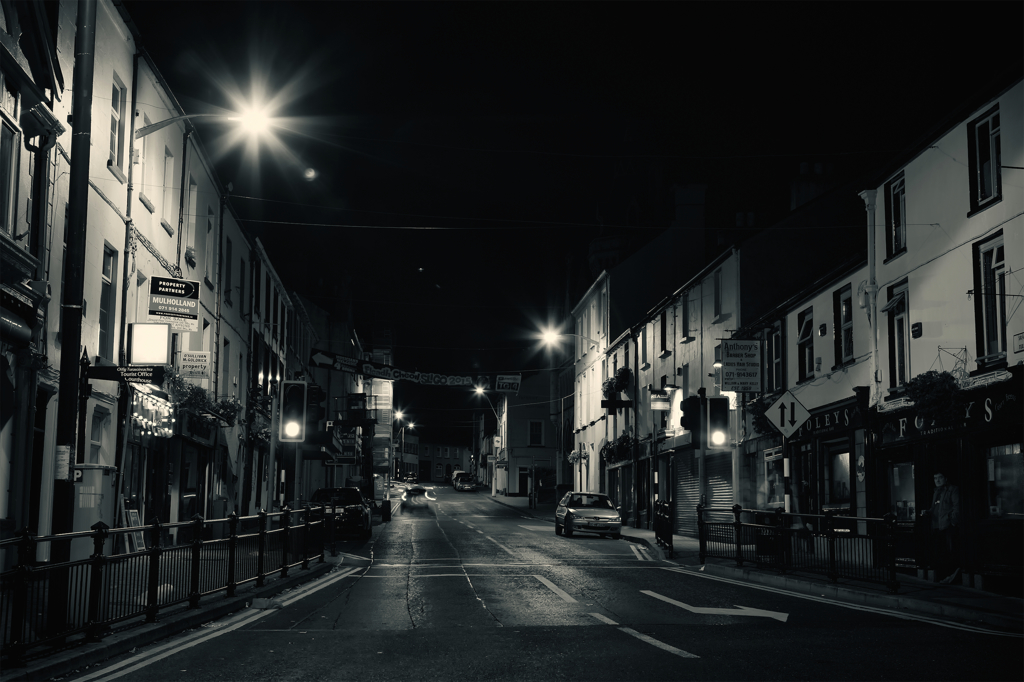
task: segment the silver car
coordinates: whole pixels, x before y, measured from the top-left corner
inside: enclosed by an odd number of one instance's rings
[[[555,516],[555,534],[571,537],[575,531],[589,532],[618,539],[621,537],[621,528],[622,524],[619,510],[608,496],[599,493],[570,492],[565,495],[556,507]]]

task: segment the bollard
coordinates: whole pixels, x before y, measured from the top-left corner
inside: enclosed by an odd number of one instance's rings
[[[227,596],[231,597],[235,596],[236,585],[237,587],[235,570],[236,562],[238,537],[237,536],[237,531],[239,519],[236,512],[232,511],[228,517],[229,527],[229,547],[227,587]]]
[[[162,553],[161,538],[161,525],[158,518],[154,517],[151,528],[152,540],[149,552],[149,565],[146,622],[151,623],[157,622],[157,615],[159,610],[158,595],[160,564],[160,558]]]
[[[109,533],[109,527],[101,520],[91,526],[93,532],[94,551],[90,559],[91,567],[86,640],[90,642],[100,641],[103,630],[101,623],[100,602],[102,591],[103,571],[107,559],[103,554],[103,547],[105,540]]]
[[[204,519],[201,515],[197,514],[192,517],[193,535],[191,553],[191,566],[189,602],[189,609],[195,609],[199,607],[200,593],[200,565],[202,545],[202,535],[204,523]]]

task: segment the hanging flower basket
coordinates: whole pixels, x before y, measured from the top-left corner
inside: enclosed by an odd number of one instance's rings
[[[583,451],[578,450],[574,450],[567,453],[566,458],[570,464],[575,465],[584,458],[585,454]]]
[[[617,392],[622,392],[627,391],[632,380],[632,371],[627,367],[622,367],[615,371],[614,380],[614,387]]]
[[[616,386],[616,379],[613,377],[609,377],[602,382],[602,391],[603,397],[607,400],[612,400],[618,397],[619,390]]]
[[[953,424],[964,416],[964,405],[962,392],[955,377],[948,371],[941,372],[932,370],[916,376],[905,384],[906,391],[905,395],[913,402],[917,414],[924,419],[930,419],[943,424]]]

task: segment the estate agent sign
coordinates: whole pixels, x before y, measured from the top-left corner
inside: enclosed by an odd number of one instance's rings
[[[199,282],[195,281],[160,277],[150,277],[150,297],[147,321],[153,323],[168,323],[173,331],[199,332]]]

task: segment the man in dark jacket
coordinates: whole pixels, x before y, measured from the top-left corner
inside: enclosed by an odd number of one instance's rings
[[[957,486],[949,484],[943,472],[936,472],[933,478],[935,487],[930,508],[921,512],[922,516],[930,516],[932,559],[931,563],[937,577],[942,576],[941,582],[947,584],[955,580],[961,569],[956,566],[955,551],[955,535],[960,522],[960,508],[959,491]]]

